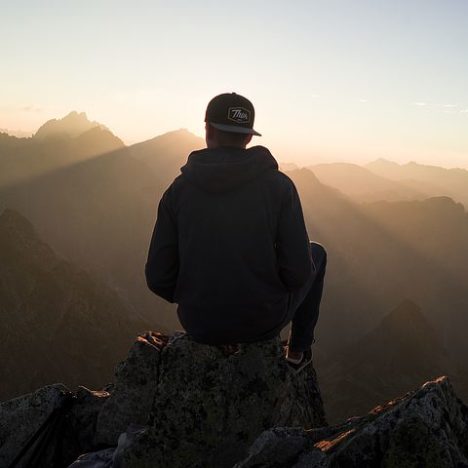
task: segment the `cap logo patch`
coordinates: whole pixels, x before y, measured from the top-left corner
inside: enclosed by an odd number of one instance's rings
[[[229,107],[228,112],[228,119],[237,123],[245,124],[250,122],[250,110],[246,109],[242,107]]]

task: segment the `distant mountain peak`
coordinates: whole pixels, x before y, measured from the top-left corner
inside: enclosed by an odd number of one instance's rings
[[[188,153],[194,150],[204,147],[204,140],[186,129],[179,129],[167,132],[145,141],[132,145],[132,151],[139,154],[138,159],[146,159],[154,161],[156,154],[160,154],[170,159],[178,155],[182,158],[180,162],[185,161]]]
[[[159,141],[172,140],[177,142],[180,137],[191,140],[200,140],[202,139],[185,128],[180,128],[180,129],[169,131],[165,133],[159,135],[151,139],[150,141]]]
[[[298,170],[299,168],[300,167],[296,164],[291,162],[280,162],[279,165],[281,171],[289,171]]]
[[[108,130],[106,127],[98,122],[89,120],[85,112],[72,111],[64,117],[60,119],[52,119],[43,124],[34,135],[34,138],[41,139],[52,137],[76,137],[93,128],[97,127]]]
[[[380,157],[375,160],[375,162],[379,162],[386,163],[397,164],[397,163],[391,160],[386,158]]]
[[[384,317],[380,323],[368,337],[373,336],[379,343],[389,342],[398,343],[401,349],[411,349],[413,353],[422,349],[435,351],[441,348],[441,344],[432,324],[425,315],[420,307],[411,300],[406,299]]]
[[[22,233],[21,235],[27,234],[28,237],[34,235],[34,229],[31,223],[23,216],[15,210],[9,208],[5,208],[0,214],[0,230],[14,234]]]
[[[88,120],[87,116],[88,115],[84,112],[71,111],[70,113],[65,116],[62,120],[69,119],[73,119]]]
[[[24,265],[23,260],[27,263],[31,262],[35,262],[44,269],[49,268],[57,263],[55,255],[47,244],[41,241],[31,222],[16,210],[6,208],[0,215],[0,255],[5,265],[13,259],[17,267]],[[1,295],[1,286],[0,288],[0,297]]]
[[[390,322],[396,322],[408,324],[417,321],[427,321],[420,307],[416,303],[409,299],[405,299],[387,315],[384,319],[384,321]]]
[[[375,167],[398,167],[401,165],[396,162],[383,158],[379,158],[365,165],[364,167],[370,168]]]

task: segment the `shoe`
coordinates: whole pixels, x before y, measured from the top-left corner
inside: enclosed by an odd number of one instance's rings
[[[302,360],[298,363],[294,363],[287,359],[286,360],[287,364],[297,373],[298,373],[305,367],[312,362],[313,353],[312,352],[312,347],[310,347],[303,352]]]

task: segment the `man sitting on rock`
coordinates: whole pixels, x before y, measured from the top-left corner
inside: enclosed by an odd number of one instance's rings
[[[319,243],[309,242],[299,197],[295,186],[290,178],[278,170],[277,162],[268,149],[261,145],[245,148],[254,135],[261,136],[253,127],[255,111],[252,102],[235,92],[215,96],[208,104],[205,115],[207,148],[191,152],[181,171],[164,193],[159,203],[157,217],[149,249],[145,271],[148,288],[169,302],[178,304],[177,312],[181,325],[195,341],[212,345],[234,345],[271,339],[280,334],[281,330],[291,322],[286,358],[293,368],[300,370],[312,360],[312,347],[322,294],[326,264],[326,251]]]

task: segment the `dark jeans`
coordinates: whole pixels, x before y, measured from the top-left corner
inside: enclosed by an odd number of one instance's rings
[[[299,289],[290,293],[287,318],[284,323],[285,327],[291,320],[291,326],[289,334],[289,350],[296,352],[302,352],[311,346],[314,341],[314,330],[317,323],[324,284],[324,280],[327,262],[327,254],[325,249],[321,244],[314,242],[310,242],[313,264],[313,270],[311,275],[307,282]]]

